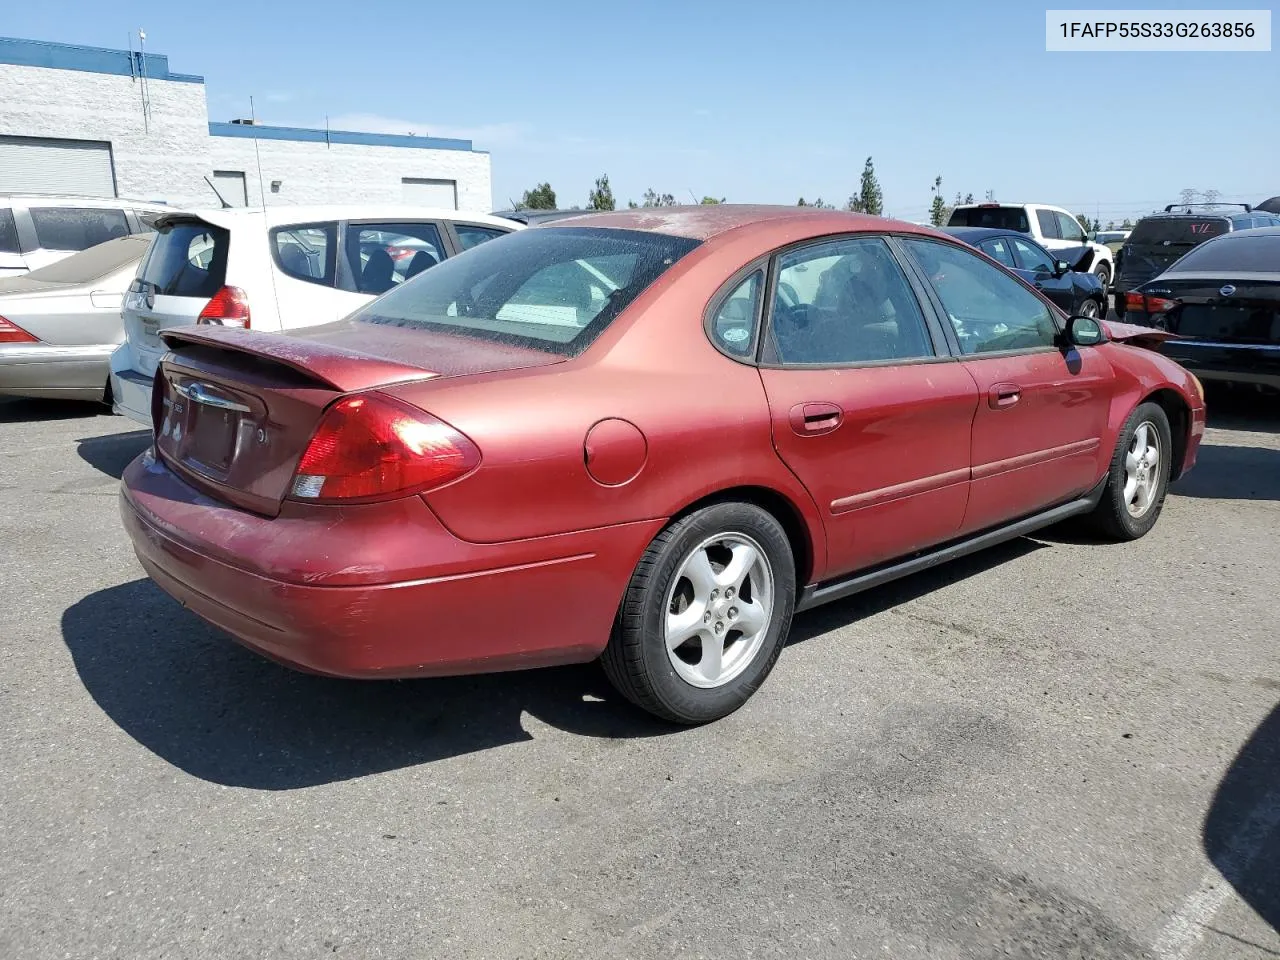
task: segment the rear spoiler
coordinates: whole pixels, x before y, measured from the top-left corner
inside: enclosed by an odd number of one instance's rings
[[[178,350],[185,344],[236,352],[274,362],[313,379],[332,389],[344,392],[358,391],[395,382],[434,379],[438,372],[314,340],[280,334],[209,325],[160,330],[160,335],[169,349]]]

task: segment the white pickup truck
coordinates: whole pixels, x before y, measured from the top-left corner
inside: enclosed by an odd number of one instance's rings
[[[1089,241],[1082,226],[1072,214],[1065,209],[1051,205],[991,202],[961,205],[954,208],[947,226],[982,227],[1010,230],[1026,234],[1050,251],[1069,248],[1087,246],[1093,250],[1092,270],[1102,283],[1104,291],[1109,290],[1115,274],[1113,253],[1107,246]]]

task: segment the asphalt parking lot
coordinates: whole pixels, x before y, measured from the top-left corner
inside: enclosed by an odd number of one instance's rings
[[[1210,396],[1213,412],[1199,468],[1176,486],[1157,529],[1141,542],[1115,547],[1054,529],[797,619],[792,643],[765,688],[737,714],[708,728],[672,731],[619,702],[594,666],[505,676],[379,684],[331,681],[294,674],[240,649],[169,600],[143,577],[119,524],[115,494],[121,469],[147,442],[128,422],[87,405],[0,402],[0,763],[0,957],[78,957],[645,958],[890,957],[1253,958],[1280,957],[1280,402]]]

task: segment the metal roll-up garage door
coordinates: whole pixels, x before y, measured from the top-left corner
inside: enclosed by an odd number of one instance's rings
[[[68,194],[107,197],[116,197],[115,181],[110,144],[105,142],[26,137],[0,136],[0,193]]]

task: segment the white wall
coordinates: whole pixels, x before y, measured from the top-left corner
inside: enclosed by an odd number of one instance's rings
[[[258,163],[252,139],[216,136],[210,138],[211,161],[213,169],[244,172],[250,205],[261,205],[264,195],[267,205],[359,202],[402,203],[402,177],[456,180],[459,209],[485,213],[492,209],[490,155],[466,151],[257,139],[263,183],[259,193]],[[281,180],[280,192],[272,194],[270,185],[273,180]]]
[[[140,82],[126,76],[0,64],[0,135],[110,141],[119,196],[163,201],[179,205],[208,205],[214,198],[202,178],[210,173],[208,117],[204,84],[151,80],[148,85],[151,105],[150,130],[144,124]]]

